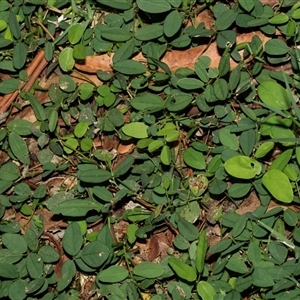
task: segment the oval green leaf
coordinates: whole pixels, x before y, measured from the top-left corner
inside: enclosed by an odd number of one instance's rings
[[[244,179],[251,179],[253,178],[261,172],[261,164],[255,160],[249,157],[245,156],[234,156],[226,161],[224,165],[226,172],[232,176],[237,178]]]
[[[134,275],[139,276],[145,278],[157,278],[163,274],[164,273],[164,269],[162,266],[162,265],[150,262],[142,262],[134,267],[133,272]]]
[[[281,171],[277,169],[272,169],[264,174],[262,181],[263,184],[272,195],[273,197],[279,201],[286,203],[291,203],[293,200],[293,190],[290,182],[286,174],[285,174]]]
[[[140,139],[149,137],[147,132],[148,126],[145,124],[141,122],[133,122],[128,124],[127,124],[122,127],[122,131],[127,135],[131,137],[137,138]]]
[[[186,264],[181,260],[174,257],[172,257],[168,259],[168,262],[171,267],[178,276],[179,277],[189,282],[192,282],[196,280],[197,276],[197,275],[194,269],[190,266]]]
[[[277,82],[269,80],[265,80],[267,81],[264,81],[258,86],[257,91],[258,94],[263,103],[264,103],[273,107],[280,110],[285,110],[289,108],[290,104],[288,94],[286,90],[280,85]]]
[[[97,277],[101,282],[110,283],[116,283],[120,282],[124,280],[128,277],[129,273],[128,270],[123,267],[119,266],[112,266],[108,268],[104,270],[103,270],[99,273]]]
[[[116,62],[113,66],[113,69],[116,71],[126,75],[137,75],[145,73],[147,69],[146,68],[143,64],[137,61],[129,60],[124,60]]]

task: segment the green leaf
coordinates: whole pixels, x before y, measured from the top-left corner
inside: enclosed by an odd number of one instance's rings
[[[197,275],[194,269],[190,266],[186,264],[181,260],[174,257],[172,257],[168,259],[168,262],[171,267],[178,276],[179,277],[189,282],[194,282],[196,279]]]
[[[258,268],[255,268],[252,274],[253,282],[254,285],[260,287],[264,288],[271,287],[274,285],[274,281],[272,275],[266,270],[260,267],[256,267]]]
[[[180,29],[182,25],[183,20],[181,15],[176,9],[168,14],[165,20],[163,27],[164,33],[167,37],[171,37],[175,35]]]
[[[74,135],[78,138],[79,138],[83,137],[86,133],[88,129],[89,124],[87,122],[83,121],[78,123],[77,123],[74,130]]]
[[[36,278],[40,278],[43,276],[44,270],[44,263],[40,255],[39,255],[35,253],[29,253],[26,259],[26,264],[28,272],[31,278],[35,279]]]
[[[19,88],[21,84],[19,80],[14,78],[11,78],[4,81],[0,82],[0,93],[3,94],[9,94],[14,92]]]
[[[249,12],[254,8],[255,2],[254,0],[240,0],[238,1],[242,8],[248,12]]]
[[[205,84],[201,81],[197,79],[193,78],[182,78],[177,81],[177,85],[181,88],[187,90],[194,90],[202,88],[204,85]]]
[[[163,35],[163,26],[161,25],[157,25],[153,24],[155,25],[148,25],[141,28],[137,30],[136,34],[135,32],[135,37],[137,40],[144,41],[148,41],[159,38],[159,37]]]
[[[93,241],[85,246],[81,252],[81,258],[85,263],[91,267],[96,268],[98,268],[103,265],[109,256],[110,255],[110,251],[108,247],[106,245],[99,241]]]
[[[119,177],[127,173],[133,165],[135,160],[136,159],[132,156],[128,156],[126,159],[121,162],[113,172],[115,177]]]
[[[264,81],[258,86],[257,91],[259,96],[263,103],[280,110],[286,110],[290,107],[290,103],[287,91],[280,85],[277,82],[269,80],[265,80],[267,81]]]
[[[205,260],[207,252],[208,244],[206,238],[206,230],[202,230],[200,233],[198,241],[198,245],[197,245],[195,262],[196,268],[199,274],[200,274],[203,272],[205,264]]]
[[[161,152],[160,156],[161,162],[165,165],[170,165],[171,163],[171,153],[170,149],[168,145],[164,145]]]
[[[242,259],[241,255],[238,253],[234,253],[230,258],[227,264],[226,263],[226,268],[227,268],[232,271],[238,273],[244,274],[248,272],[248,269],[245,263]]]
[[[132,6],[131,1],[125,0],[112,0],[114,1],[108,0],[96,0],[101,4],[103,4],[112,8],[118,9],[121,10],[129,10]]]
[[[53,263],[59,260],[60,259],[60,255],[59,254],[52,246],[48,245],[44,245],[39,249],[38,253],[42,258],[45,264],[46,263]]]
[[[154,13],[154,14],[166,12],[170,10],[171,8],[170,4],[165,0],[156,1],[152,1],[150,2],[147,0],[137,0],[136,2],[139,8],[144,11],[148,13]]]
[[[240,156],[235,156],[227,160],[224,165],[226,172],[230,174],[232,176],[237,178],[246,179],[251,179],[253,178],[261,172],[261,164],[255,160],[249,157],[245,156],[242,156],[238,155]]]
[[[19,273],[17,267],[15,265],[7,263],[0,263],[0,277],[7,279],[14,279],[18,277],[19,275]]]
[[[68,39],[71,44],[77,44],[81,39],[84,33],[85,28],[84,27],[82,24],[77,23],[70,26],[68,33]]]
[[[257,149],[254,156],[257,158],[261,158],[265,156],[268,152],[272,150],[275,144],[273,143],[275,142],[265,142],[261,144]]]
[[[69,224],[64,234],[62,241],[62,245],[64,249],[69,255],[74,256],[79,252],[83,243],[83,239],[80,227],[77,222],[72,222],[74,223]]]
[[[15,250],[21,253],[25,253],[27,250],[27,245],[26,241],[23,236],[19,235],[20,234],[8,233],[4,233],[2,236],[2,242],[4,246],[8,249],[13,250]]]
[[[216,292],[214,288],[211,284],[206,281],[199,281],[197,284],[197,292],[202,299],[205,300],[212,300],[216,299],[214,297],[216,294]]]
[[[281,171],[277,169],[273,169],[267,172],[266,172],[262,178],[262,182],[263,184],[272,195],[274,198],[282,202],[287,203],[291,203],[293,200],[294,196],[293,194],[293,190],[290,182],[287,176]]]
[[[101,36],[105,39],[116,42],[124,42],[130,40],[132,37],[131,33],[128,30],[120,28],[110,28],[102,31],[101,32]]]
[[[26,120],[20,119],[13,119],[15,120],[11,120],[7,125],[7,129],[12,132],[14,132],[20,135],[29,135],[33,133],[31,131],[32,123]]]
[[[166,104],[167,109],[171,112],[175,112],[180,111],[184,109],[188,106],[189,106],[193,99],[192,95],[188,94],[180,94],[176,95],[168,97]]]
[[[145,73],[147,69],[146,68],[143,64],[137,61],[129,60],[121,60],[123,61],[119,61],[114,64],[113,65],[113,69],[116,71],[126,75],[137,75]]]
[[[285,55],[288,53],[289,49],[289,48],[285,42],[279,39],[271,39],[267,41],[265,45],[265,50],[267,54],[276,56]]]
[[[280,25],[288,22],[289,18],[290,17],[286,14],[284,13],[280,13],[276,15],[269,20],[269,23],[273,25]]]
[[[42,121],[46,120],[46,116],[45,111],[41,103],[37,100],[35,96],[29,93],[26,93],[26,97],[30,103],[30,105],[31,105],[35,115],[37,119],[37,120]]]
[[[243,197],[250,191],[251,187],[251,183],[233,183],[228,189],[228,193],[230,197],[237,198],[241,198]]]
[[[131,137],[133,137],[139,139],[147,138],[148,136],[148,131],[147,133],[148,128],[149,127],[145,124],[141,122],[134,122],[127,124],[122,127],[122,131],[127,135]]]
[[[187,240],[191,242],[197,239],[199,235],[198,229],[192,224],[186,220],[184,219],[180,219],[177,224],[178,225],[178,229],[181,235]]]
[[[57,284],[56,288],[59,292],[64,290],[72,281],[76,273],[76,268],[75,264],[72,260],[68,260],[63,263],[61,270],[61,274],[62,274],[57,283]]]
[[[119,266],[110,266],[110,267],[101,271],[100,272],[97,276],[97,279],[101,281],[101,282],[110,283],[116,283],[120,282],[124,280],[128,277],[129,273],[128,270],[123,267]]]
[[[1,166],[0,171],[0,180],[13,181],[19,178],[20,174],[18,166],[15,163],[11,162],[7,162],[7,163]]]
[[[228,91],[229,91],[227,82],[223,78],[219,78],[214,82],[213,87],[214,93],[217,99],[222,101],[227,99]]]
[[[25,64],[27,56],[28,48],[29,47],[25,44],[21,42],[15,44],[13,54],[13,64],[14,68],[18,69],[18,70],[22,68]]]
[[[142,93],[133,98],[130,103],[132,107],[139,111],[156,112],[162,110],[164,107],[164,103],[162,99],[158,96],[156,94],[146,93]]]
[[[140,277],[147,278],[157,278],[161,276],[164,272],[164,268],[160,264],[149,262],[142,262],[134,267],[133,270],[133,274]]]
[[[219,135],[220,141],[222,144],[230,149],[234,150],[238,150],[239,144],[237,136],[234,134],[230,133],[230,130],[226,128],[224,128],[219,131]]]
[[[79,199],[76,199],[72,200],[67,200],[62,202],[58,205],[51,208],[50,211],[54,214],[61,214],[65,216],[76,217],[81,217],[85,216],[88,211],[95,210],[99,212],[102,206],[98,203],[92,200],[88,199],[84,199],[78,200]]]
[[[294,149],[289,149],[285,151],[284,151],[274,160],[269,168],[269,170],[276,169],[283,171],[286,166],[290,160],[292,156],[293,150]]]
[[[184,162],[189,166],[199,170],[202,170],[206,168],[206,165],[204,157],[202,153],[193,149],[194,148],[189,148],[184,151],[183,156]]]
[[[18,159],[21,162],[28,165],[30,164],[29,154],[28,149],[26,143],[22,138],[22,137],[17,134],[13,132],[11,133],[10,133],[8,137],[9,143],[10,148],[13,153]]]
[[[89,183],[101,183],[106,181],[110,179],[111,178],[111,174],[109,171],[100,169],[91,169],[79,172],[78,173],[78,177],[81,181]]]
[[[52,111],[49,117],[49,130],[50,132],[54,132],[56,128],[58,120],[58,114],[57,110],[52,110]]]
[[[75,64],[75,61],[73,57],[73,49],[69,47],[65,47],[61,52],[59,56],[59,65],[63,71],[68,72],[72,70]]]

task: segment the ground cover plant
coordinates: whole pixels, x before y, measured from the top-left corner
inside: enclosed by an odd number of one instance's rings
[[[16,300],[29,299],[201,299],[206,300],[253,299],[300,299],[300,263],[299,192],[300,164],[299,127],[300,53],[299,46],[300,2],[292,0],[265,1],[251,0],[225,1],[203,0],[84,0],[78,1],[50,0],[0,1],[0,161],[0,298]]]

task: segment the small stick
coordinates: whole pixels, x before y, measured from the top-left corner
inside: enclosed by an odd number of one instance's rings
[[[22,90],[27,91],[29,91],[40,74],[47,65],[47,62],[44,57],[44,52],[43,50],[39,52],[38,53],[26,70],[28,75],[29,79],[24,85]],[[17,97],[19,93],[19,90],[16,91],[10,94],[8,94],[2,97],[0,97],[0,113],[3,113],[7,111],[13,102]]]

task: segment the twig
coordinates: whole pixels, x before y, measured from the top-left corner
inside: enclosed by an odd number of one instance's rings
[[[34,83],[46,66],[47,66],[48,62],[45,60],[44,56],[44,52],[43,50],[39,52],[38,53],[26,70],[28,75],[29,79],[24,85],[22,89],[23,91],[27,91],[28,92],[32,87]],[[8,94],[2,97],[0,97],[0,113],[3,113],[7,111],[11,105],[15,100],[19,94],[18,90],[10,94]]]

